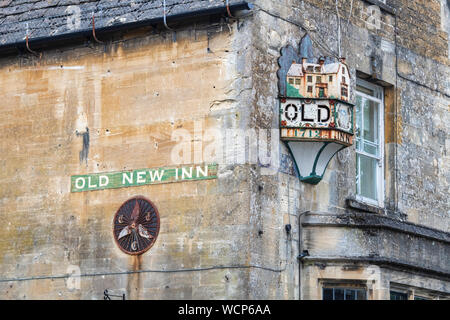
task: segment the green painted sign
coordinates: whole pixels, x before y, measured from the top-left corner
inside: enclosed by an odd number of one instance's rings
[[[79,192],[128,187],[166,183],[187,181],[213,179],[217,178],[218,164],[209,164],[207,165],[199,165],[142,169],[127,171],[104,173],[98,173],[83,175],[77,175],[71,176],[71,192]]]

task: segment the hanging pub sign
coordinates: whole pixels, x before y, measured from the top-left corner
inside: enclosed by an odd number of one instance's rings
[[[285,46],[281,51],[281,55],[278,61],[280,68],[278,72],[280,107],[280,123],[281,139],[285,142],[294,158],[301,181],[313,184],[317,184],[322,178],[329,161],[339,151],[353,144],[354,126],[353,104],[349,103],[350,91],[350,74],[344,58],[334,61],[324,58],[314,59],[312,51],[311,40],[307,34],[301,41],[299,54],[292,46]]]

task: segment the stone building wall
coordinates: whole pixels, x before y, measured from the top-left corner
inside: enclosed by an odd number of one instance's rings
[[[355,197],[355,146],[340,152],[330,163],[322,181],[315,186],[300,183],[294,178],[280,172],[280,193],[277,200],[266,194],[267,202],[283,203],[283,199],[292,199],[288,210],[282,207],[280,213],[294,226],[291,239],[299,239],[299,215],[302,219],[301,250],[308,250],[310,256],[303,259],[301,265],[301,299],[321,299],[321,280],[339,280],[344,283],[359,279],[364,287],[368,287],[366,282],[374,267],[379,277],[371,289],[376,291],[369,298],[389,300],[389,290],[397,285],[415,285],[434,293],[434,297],[445,297],[449,293],[448,236],[449,211],[448,192],[448,129],[445,123],[448,118],[449,82],[447,30],[443,30],[442,25],[446,23],[441,14],[446,2],[397,1],[375,10],[373,5],[377,1],[353,1],[353,9],[350,15],[351,1],[339,1],[339,14],[341,18],[341,49],[350,67],[353,87],[357,75],[384,86],[385,92],[385,206],[382,210],[363,209],[358,205],[349,207],[347,199]],[[258,1],[253,23],[260,26],[252,30],[255,58],[253,64],[260,76],[254,75],[255,101],[252,108],[257,122],[262,127],[277,126],[277,93],[275,73],[278,67],[279,48],[288,44],[296,48],[308,29],[318,56],[338,53],[336,1]],[[294,245],[286,256],[280,249],[280,260],[286,258],[294,264],[299,248]],[[282,281],[297,286],[299,281],[293,277]],[[408,274],[407,280],[399,280],[398,271]],[[265,287],[261,285],[256,291],[263,292]],[[315,215],[325,217],[316,222]],[[270,247],[263,247],[260,252],[266,252]],[[286,191],[289,181],[294,185]],[[408,27],[413,20],[414,28]]]
[[[7,223],[1,234],[0,284],[3,298],[67,298],[102,299],[104,289],[126,293],[127,299],[148,298],[245,298],[248,292],[249,269],[238,267],[248,265],[250,235],[249,218],[251,192],[247,169],[243,167],[225,168],[219,172],[218,179],[74,193],[70,193],[70,175],[166,166],[172,164],[171,153],[177,142],[171,140],[172,130],[183,129],[193,134],[196,125],[200,134],[209,129],[220,129],[239,116],[241,105],[231,111],[223,104],[219,111],[217,101],[227,101],[237,77],[237,70],[229,65],[235,56],[233,50],[234,40],[227,28],[218,27],[207,31],[199,27],[195,32],[191,29],[178,32],[175,43],[169,33],[166,38],[146,30],[129,34],[111,44],[91,47],[77,46],[47,51],[41,59],[27,56],[2,58],[0,77],[1,95],[2,107],[1,130],[2,134],[1,213]],[[113,216],[123,202],[134,195],[142,195],[152,200],[160,212],[161,222],[160,234],[152,250],[141,256],[129,256],[120,251],[112,237]],[[80,290],[67,290],[68,275],[78,267],[81,271]],[[195,163],[194,147],[190,159],[185,155],[186,164]],[[83,134],[89,132],[89,143],[83,145]],[[202,271],[187,271],[198,267],[214,269]],[[87,149],[86,157],[81,158],[82,149]],[[163,272],[183,269],[187,272]],[[235,269],[220,268],[232,265]]]
[[[389,299],[389,289],[395,285],[425,291],[441,298],[449,295],[448,133],[447,127],[449,98],[448,31],[443,31],[446,1],[387,1],[387,7],[372,7],[378,1],[340,0],[338,10],[341,17],[341,49],[350,67],[352,87],[358,74],[385,87],[385,208],[370,208],[347,201],[355,196],[355,147],[346,148],[332,159],[322,181],[316,187],[298,181],[287,149],[280,141],[268,147],[274,154],[279,151],[280,166],[274,171],[258,162],[238,158],[253,146],[265,147],[250,134],[278,128],[277,60],[282,47],[289,44],[296,48],[307,31],[314,40],[316,56],[338,53],[336,1],[256,0],[252,11],[243,13],[238,20],[179,24],[176,31],[148,28],[101,37],[106,43],[73,44],[44,50],[41,58],[25,53],[0,57],[0,88],[3,116],[0,120],[2,163],[0,197],[0,211],[8,225],[0,234],[0,287],[4,298],[69,298],[102,299],[105,288],[123,293],[130,299],[212,299],[320,299],[323,281],[357,282],[369,289],[369,299]],[[208,162],[205,149],[212,145],[222,151],[217,179],[74,193],[70,192],[70,175],[169,166],[177,143],[170,138],[174,129],[191,135],[185,142],[192,152],[186,163]],[[120,252],[112,237],[112,218],[119,206],[133,195],[144,195],[154,202],[162,216],[160,234],[152,249],[138,258]],[[247,145],[232,139],[248,135]],[[310,254],[300,261],[296,258],[303,249]],[[80,280],[80,289],[70,289],[70,283]],[[82,277],[69,277],[73,270],[81,272]],[[227,141],[226,131],[231,132],[231,142]]]

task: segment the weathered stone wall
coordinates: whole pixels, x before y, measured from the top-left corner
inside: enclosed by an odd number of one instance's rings
[[[336,222],[328,223],[321,228],[315,228],[304,222],[301,248],[309,250],[310,257],[306,260],[301,282],[317,284],[322,274],[312,276],[311,270],[318,268],[314,259],[325,258],[324,266],[333,262],[345,269],[345,265],[340,258],[348,256],[351,265],[360,265],[363,276],[367,278],[368,265],[358,260],[363,256],[379,266],[385,260],[392,264],[380,271],[387,278],[396,272],[393,264],[410,274],[412,280],[417,272],[409,267],[419,258],[424,268],[437,271],[441,271],[437,284],[426,283],[427,275],[421,280],[422,286],[448,294],[448,239],[445,235],[449,230],[448,173],[448,131],[446,123],[448,118],[449,82],[447,34],[442,28],[440,1],[435,1],[429,6],[421,1],[403,1],[389,4],[396,10],[378,10],[380,20],[374,20],[372,3],[365,1],[353,1],[353,9],[350,15],[350,1],[339,1],[339,12],[341,19],[341,49],[350,67],[353,87],[358,73],[385,87],[385,206],[380,214],[439,230],[444,238],[437,242],[428,240],[422,235],[408,237],[407,224],[388,235],[383,235],[378,231],[379,225],[367,226],[362,230],[336,228]],[[280,48],[289,44],[297,48],[300,40],[307,30],[313,39],[317,56],[338,54],[336,1],[257,1],[253,22],[257,27],[253,28],[254,64],[253,87],[256,92],[251,110],[256,127],[278,126],[278,112],[276,79],[275,75]],[[330,163],[322,181],[316,187],[301,183],[280,172],[280,177],[262,177],[266,181],[280,180],[278,197],[264,193],[262,203],[270,203],[273,208],[289,195],[292,199],[289,209],[281,207],[279,212],[285,216],[283,223],[293,224],[292,239],[298,239],[298,216],[306,211],[327,215],[357,212],[347,206],[346,199],[355,195],[355,149],[351,147],[337,154]],[[298,247],[293,246],[286,256],[280,249],[280,261],[286,259],[295,266]],[[287,236],[283,235],[278,246],[268,245],[259,248],[260,253],[278,249]],[[307,285],[302,286],[302,298],[321,298],[311,292]],[[280,280],[298,286],[298,278],[285,277]],[[255,292],[265,292],[266,283],[255,286]],[[385,294],[371,298],[389,298],[389,280]],[[294,186],[287,191],[285,185],[290,178]],[[271,224],[270,220],[263,215],[261,224]],[[333,276],[345,280],[346,276],[342,272]],[[414,28],[407,28],[410,20],[414,20]],[[427,23],[419,24],[418,16]],[[282,145],[282,154],[289,154]],[[366,212],[362,215],[372,215],[376,213]]]
[[[164,166],[172,164],[171,151],[176,142],[170,140],[173,129],[185,129],[193,135],[195,122],[200,124],[200,134],[209,128],[221,130],[229,123],[233,123],[245,107],[236,103],[233,111],[229,103],[240,87],[237,77],[233,34],[224,26],[215,28],[179,31],[175,42],[170,32],[162,36],[148,31],[126,35],[119,41],[93,47],[78,46],[46,51],[41,59],[30,56],[12,57],[1,60],[0,82],[2,107],[1,129],[1,216],[6,221],[0,237],[0,285],[3,298],[85,298],[102,299],[104,288],[126,293],[127,299],[142,298],[244,298],[248,296],[249,270],[249,244],[253,239],[250,217],[252,192],[251,171],[243,167],[224,167],[218,174],[218,179],[76,193],[70,193],[70,175]],[[114,243],[112,232],[113,216],[123,202],[134,195],[142,195],[152,200],[160,211],[161,225],[159,237],[151,250],[140,257],[125,255]],[[67,276],[75,265],[81,272],[81,290],[67,290]],[[163,272],[172,270],[194,269],[213,268],[205,271]],[[83,134],[89,130],[89,144],[83,146]],[[190,164],[195,161],[192,147]],[[222,266],[236,266],[232,270]],[[219,101],[225,101],[219,109]],[[81,155],[83,148],[88,151]]]
[[[218,179],[70,194],[70,175],[164,166],[171,164],[171,151],[177,142],[170,140],[173,129],[185,129],[191,134],[192,162],[203,161],[193,145],[202,138],[194,135],[197,127],[207,137],[206,129],[278,129],[277,64],[280,48],[288,44],[297,47],[307,30],[316,43],[316,56],[337,54],[337,19],[335,1],[257,0],[252,14],[228,25],[224,23],[209,30],[184,25],[185,31],[153,33],[149,30],[115,36],[113,44],[68,47],[44,51],[42,59],[26,55],[1,58],[0,95],[3,116],[0,120],[2,163],[0,197],[0,211],[8,225],[0,234],[0,286],[6,298],[102,298],[103,289],[114,289],[130,298],[174,298],[281,299],[320,298],[320,283],[324,278],[367,281],[375,264],[380,274],[370,298],[387,298],[389,287],[393,282],[448,294],[449,168],[448,149],[448,44],[438,0],[427,7],[423,1],[400,1],[387,4],[396,8],[396,15],[381,9],[379,21],[372,18],[368,1],[354,0],[350,15],[350,0],[339,0],[342,36],[341,48],[350,68],[353,87],[357,74],[369,76],[385,88],[385,206],[380,213],[360,212],[348,207],[346,199],[355,195],[355,149],[351,147],[340,152],[330,163],[322,181],[316,186],[301,183],[287,164],[293,165],[288,151],[282,143],[271,148],[279,149],[282,166],[275,174],[255,163],[241,163],[230,158],[248,147],[233,143],[224,145],[225,161],[219,163]],[[112,217],[122,202],[137,194],[147,196],[156,204],[161,216],[160,235],[153,248],[139,258],[127,256],[116,247],[112,235]],[[69,266],[81,267],[81,290],[67,290]],[[297,259],[299,248],[311,254],[300,264]],[[421,260],[418,270],[410,267],[415,258]],[[82,144],[89,127],[89,147]],[[383,216],[383,222],[369,218],[375,215]],[[314,216],[326,217],[314,224]],[[407,28],[413,19],[415,28]],[[416,22],[420,17],[427,25]],[[299,230],[299,216],[303,223]]]

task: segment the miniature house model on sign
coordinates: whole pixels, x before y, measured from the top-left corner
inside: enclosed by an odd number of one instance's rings
[[[345,64],[345,59],[341,59],[341,62],[336,63],[324,64],[325,58],[319,58],[318,63],[307,63],[307,58],[302,58],[302,63],[293,62],[287,74],[287,96],[301,98],[322,98],[339,99],[343,101],[348,101],[348,93],[349,75],[348,70]]]
[[[326,63],[325,58],[318,58],[315,62],[309,57],[298,57],[294,49],[289,46],[282,49],[282,55],[279,60],[280,67],[279,76],[280,100],[280,120],[281,138],[287,145],[294,159],[301,181],[313,184],[317,184],[322,178],[331,158],[339,151],[353,144],[354,125],[353,118],[353,105],[349,103],[350,91],[350,77],[348,68],[343,57],[336,62]]]

